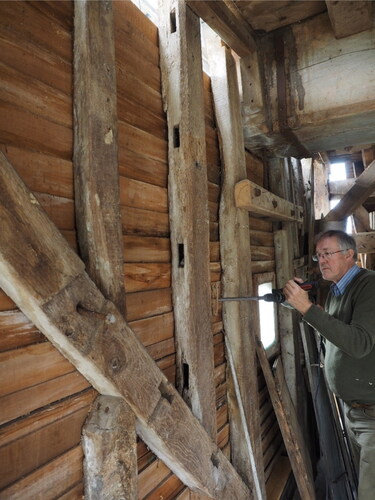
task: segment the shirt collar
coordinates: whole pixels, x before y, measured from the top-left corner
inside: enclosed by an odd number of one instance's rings
[[[333,295],[336,296],[343,295],[347,287],[352,280],[361,270],[357,265],[353,265],[337,283],[333,283],[330,288]]]

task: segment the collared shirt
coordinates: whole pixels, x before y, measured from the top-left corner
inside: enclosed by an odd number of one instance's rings
[[[361,268],[356,265],[353,265],[347,272],[337,283],[333,283],[330,288],[331,291],[334,296],[338,296],[343,295],[347,287],[351,281],[361,270]]]

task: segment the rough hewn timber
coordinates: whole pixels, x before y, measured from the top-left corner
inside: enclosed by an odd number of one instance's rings
[[[234,202],[234,185],[246,177],[246,165],[237,77],[235,63],[229,49],[222,44],[221,40],[210,32],[205,32],[208,49],[215,113],[221,140],[223,176],[222,193],[220,203],[220,228],[221,262],[223,271],[223,296],[244,296],[252,294],[249,220],[248,211],[236,208]],[[233,357],[233,364],[239,384],[239,389],[250,436],[251,449],[246,439],[247,430],[243,428],[240,411],[232,382],[231,389],[228,394],[229,401],[231,432],[231,446],[233,463],[241,475],[252,488],[255,498],[261,498],[264,493],[264,481],[259,418],[259,409],[254,340],[251,324],[253,317],[251,304],[244,302],[226,302],[223,308],[224,327]],[[251,464],[255,458],[256,471]]]
[[[236,498],[249,499],[249,491],[232,466],[207,434],[174,388],[155,364],[114,305],[103,296],[84,271],[84,265],[42,210],[32,193],[28,190],[4,156],[0,154],[0,223],[3,233],[0,243],[0,286],[30,319],[91,383],[102,394],[123,397],[138,418],[137,431],[147,444],[170,468],[189,487],[218,499]]]
[[[89,275],[107,299],[112,301],[121,313],[125,315],[125,296],[123,266],[123,250],[120,203],[117,131],[116,69],[112,4],[110,0],[100,0],[95,2],[81,1],[75,2],[74,33],[74,162],[75,200],[78,244]],[[137,465],[135,416],[124,400],[119,398],[106,402],[102,401],[103,396],[98,398],[83,429],[82,443],[85,451],[84,472],[85,496],[88,500],[100,498],[120,498],[125,496],[129,500],[137,498]],[[106,417],[110,424],[103,429],[100,424]],[[108,416],[103,409],[103,404],[108,405]]]
[[[169,212],[171,232],[172,272],[172,285],[175,321],[175,333],[177,353],[177,386],[184,399],[212,438],[216,438],[216,425],[213,346],[211,328],[210,276],[209,271],[209,222],[207,173],[202,61],[200,39],[200,20],[181,0],[163,0],[160,21],[160,49],[164,105],[168,118],[169,196]]]

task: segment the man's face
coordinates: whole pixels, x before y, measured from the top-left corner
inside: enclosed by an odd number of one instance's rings
[[[351,249],[347,251],[338,251],[341,250],[337,241],[336,237],[331,237],[329,238],[325,238],[319,241],[316,247],[316,253],[321,256],[319,259],[319,266],[324,279],[337,283],[355,263],[353,259],[354,251]],[[326,257],[323,255],[328,252],[338,252]]]

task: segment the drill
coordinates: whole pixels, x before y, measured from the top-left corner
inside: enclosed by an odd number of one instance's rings
[[[282,289],[272,289],[272,293],[268,293],[262,296],[254,296],[236,297],[232,297],[220,298],[217,300],[221,302],[228,301],[233,301],[262,300],[268,302],[283,303],[286,299]],[[311,292],[317,287],[317,282],[313,281],[308,281],[301,283],[297,283],[302,289],[306,291]]]

